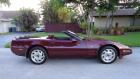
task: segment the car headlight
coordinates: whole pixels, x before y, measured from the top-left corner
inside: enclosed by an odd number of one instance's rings
[[[121,52],[133,52],[130,50],[126,49]]]

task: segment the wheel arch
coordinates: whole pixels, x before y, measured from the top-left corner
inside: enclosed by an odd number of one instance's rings
[[[32,48],[37,47],[41,47],[46,50],[46,51],[48,55],[48,51],[47,48],[43,47],[45,46],[39,45],[33,45],[31,46],[27,49],[26,58],[30,57],[29,56],[29,52]]]
[[[116,49],[118,53],[118,56],[120,56],[120,52],[118,47],[114,45],[110,44],[105,45],[101,46],[98,50],[98,55],[102,48],[103,48],[107,46],[110,46]]]

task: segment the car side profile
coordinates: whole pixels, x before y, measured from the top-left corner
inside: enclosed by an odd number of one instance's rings
[[[48,58],[65,57],[65,58],[72,57],[85,57],[90,58],[97,57],[102,63],[106,64],[110,64],[114,62],[118,57],[121,58],[126,55],[132,54],[132,49],[127,46],[124,45],[117,42],[115,42],[107,40],[100,39],[95,39],[91,40],[83,39],[75,33],[71,31],[65,31],[61,33],[63,33],[68,36],[66,37],[57,37],[53,35],[49,35],[45,37],[35,38],[31,38],[25,37],[21,38],[17,38],[13,40],[12,41],[11,45],[11,49],[13,53],[19,56],[23,56],[29,58],[32,63],[37,64],[41,64],[45,63],[45,62]]]

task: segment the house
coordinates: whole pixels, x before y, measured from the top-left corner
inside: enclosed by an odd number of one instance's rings
[[[140,26],[140,13],[138,9],[117,9],[119,10],[115,10],[117,11],[113,13],[114,17],[113,18],[113,25],[114,27],[117,22],[120,27],[136,26]],[[112,22],[106,17],[110,17],[108,16],[112,14],[110,13],[105,13],[100,15],[95,11],[94,11],[90,13],[91,16],[95,18],[94,26],[95,25],[97,27],[105,28],[105,27],[109,26],[109,22]]]
[[[17,11],[0,11],[0,33],[4,33],[8,32],[13,31],[15,30],[15,32],[17,28],[18,30],[20,29],[17,27],[16,26],[16,25],[12,23],[14,17],[15,17],[20,13]]]

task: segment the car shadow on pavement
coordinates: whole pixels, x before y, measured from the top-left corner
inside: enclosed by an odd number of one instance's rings
[[[52,58],[54,59],[49,59],[43,64],[41,65],[67,65],[65,64],[69,65],[73,64],[71,65],[94,65],[92,64],[97,65],[101,64],[102,66],[102,63],[97,59],[99,58],[54,58],[56,59]],[[28,59],[24,58],[20,58],[20,59],[14,61],[18,63],[16,64],[19,64],[24,65],[22,64],[27,65],[36,65],[34,64]],[[116,63],[118,62],[118,60],[115,62],[113,63]]]

